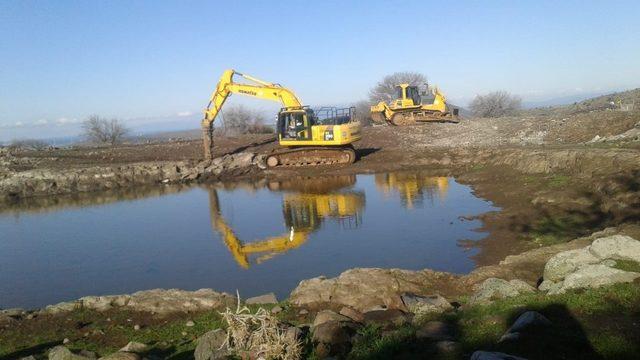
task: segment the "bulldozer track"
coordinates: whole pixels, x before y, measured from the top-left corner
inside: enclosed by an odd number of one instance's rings
[[[402,126],[415,125],[420,123],[431,122],[447,122],[458,123],[459,121],[458,119],[449,113],[445,113],[426,111],[405,111],[394,114],[388,122],[389,124],[397,126]]]
[[[268,155],[265,161],[266,167],[271,169],[275,168],[300,167],[345,164],[352,164],[356,159],[356,153],[352,146],[347,147],[332,148],[322,147],[309,147],[303,148],[282,150]]]

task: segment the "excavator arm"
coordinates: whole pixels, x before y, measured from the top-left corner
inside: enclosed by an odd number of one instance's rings
[[[217,231],[232,254],[237,263],[243,268],[248,269],[250,265],[248,256],[252,254],[268,252],[272,254],[279,253],[283,253],[291,249],[296,248],[305,243],[312,230],[306,229],[296,230],[292,227],[289,232],[280,236],[271,237],[263,240],[244,244],[236,235],[232,228],[227,224],[220,211],[218,196],[216,189],[209,189],[210,212],[212,228]]]
[[[294,108],[302,108],[302,104],[293,91],[283,87],[278,84],[266,82],[248,75],[240,73],[231,69],[224,72],[211,96],[201,124],[203,132],[204,148],[205,159],[210,159],[212,156],[211,150],[213,143],[213,124],[228,97],[232,94],[240,94],[257,98],[279,102],[287,109]],[[238,83],[233,80],[235,74],[253,83],[252,84]]]

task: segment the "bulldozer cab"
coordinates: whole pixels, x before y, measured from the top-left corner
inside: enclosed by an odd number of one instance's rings
[[[412,106],[421,104],[421,99],[420,92],[417,86],[413,86],[409,84],[401,84],[396,87],[397,91],[397,95],[396,106]]]

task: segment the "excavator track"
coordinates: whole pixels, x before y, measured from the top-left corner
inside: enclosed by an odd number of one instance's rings
[[[397,126],[403,126],[414,125],[419,123],[430,122],[448,122],[457,123],[460,121],[450,113],[444,113],[432,111],[405,111],[394,114],[388,122],[389,124]]]
[[[356,159],[356,154],[354,148],[350,147],[326,148],[328,147],[308,147],[280,150],[267,156],[265,163],[268,169],[278,168],[312,166],[347,164],[353,163]]]

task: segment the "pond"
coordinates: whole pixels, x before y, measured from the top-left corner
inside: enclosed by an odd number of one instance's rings
[[[159,186],[152,189],[133,189],[122,193],[81,194],[71,197],[51,198],[17,204],[0,212],[0,307],[37,307],[90,295],[118,294],[153,288],[212,289],[234,293],[237,289],[243,297],[272,292],[285,299],[301,280],[323,275],[333,277],[352,267],[376,267],[414,269],[428,268],[465,274],[475,267],[473,257],[479,249],[467,245],[488,235],[478,230],[481,222],[462,218],[496,210],[491,203],[475,196],[470,187],[457,183],[454,178],[428,176],[417,171],[368,175],[355,175],[291,179],[287,181],[266,181],[186,187]]]

